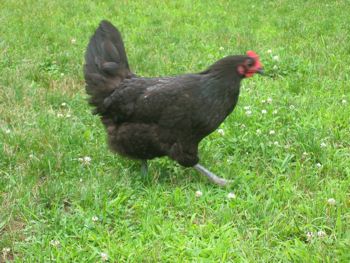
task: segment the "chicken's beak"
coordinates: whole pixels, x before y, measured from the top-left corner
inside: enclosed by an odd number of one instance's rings
[[[262,75],[264,75],[264,71],[263,68],[260,68],[255,72]]]

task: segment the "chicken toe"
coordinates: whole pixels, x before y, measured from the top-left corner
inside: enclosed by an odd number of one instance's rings
[[[193,166],[195,169],[203,175],[209,178],[212,182],[221,186],[225,186],[233,182],[231,181],[233,180],[227,180],[223,178],[218,177],[218,176],[211,172],[201,165],[199,164],[197,164]]]

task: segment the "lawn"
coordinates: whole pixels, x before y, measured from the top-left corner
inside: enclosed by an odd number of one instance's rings
[[[350,1],[309,1],[246,1],[68,1],[0,0],[0,261],[33,262],[350,262]],[[218,59],[230,54],[243,54],[250,49],[259,53],[267,74],[244,80],[237,108],[218,130],[202,141],[200,148],[201,162],[217,174],[234,181],[229,187],[221,188],[212,184],[192,169],[185,169],[166,158],[151,161],[148,178],[140,175],[140,164],[112,154],[106,146],[104,128],[87,103],[82,72],[85,48],[91,35],[102,19],[108,19],[121,29],[132,70],[142,76],[174,75],[201,71]]]

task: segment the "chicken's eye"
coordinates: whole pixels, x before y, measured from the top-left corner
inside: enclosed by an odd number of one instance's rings
[[[254,64],[256,62],[251,59],[249,59],[248,58],[246,66],[247,65],[248,67],[252,67]]]

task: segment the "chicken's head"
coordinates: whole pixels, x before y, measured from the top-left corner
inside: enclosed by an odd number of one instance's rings
[[[261,63],[259,59],[259,56],[253,51],[246,51],[247,57],[248,58],[244,59],[243,63],[239,64],[237,68],[238,73],[242,76],[247,78],[250,77],[251,77],[256,73],[262,74],[263,72],[262,64]]]

